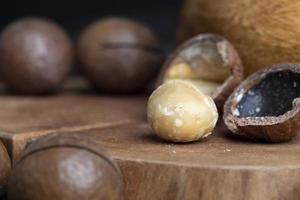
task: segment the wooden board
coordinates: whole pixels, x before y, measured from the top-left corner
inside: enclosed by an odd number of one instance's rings
[[[145,114],[144,109],[146,105],[145,97],[141,96],[132,96],[130,97],[110,95],[112,96],[94,94],[87,90],[84,82],[73,80],[67,84],[66,89],[61,93],[56,95],[39,97],[10,95],[3,92],[0,98],[0,137],[4,142],[7,147],[11,157],[15,160],[17,156],[25,146],[27,142],[37,137],[54,132],[69,132],[87,130],[128,124],[133,123],[137,123],[145,118]]]
[[[186,199],[201,199],[208,200],[212,199],[221,200],[239,200],[243,199],[260,200],[269,200],[277,199],[300,200],[300,136],[290,143],[282,144],[271,144],[255,143],[248,141],[243,141],[226,137],[225,132],[223,127],[219,127],[214,135],[202,141],[188,144],[173,144],[164,142],[157,138],[147,124],[141,124],[139,125],[130,125],[119,127],[110,128],[103,130],[86,131],[82,134],[87,134],[94,138],[105,147],[114,158],[117,159],[121,168],[126,182],[127,196],[128,199],[173,199],[179,200]]]
[[[227,132],[224,126],[220,123],[214,134],[203,141],[186,144],[174,144],[164,142],[155,136],[146,122],[145,115],[146,98],[134,96],[128,97],[105,96],[80,92],[76,94],[68,91],[59,95],[46,97],[19,97],[8,95],[0,97],[0,138],[4,139],[14,159],[18,156],[21,150],[34,138],[57,131],[81,133],[90,136],[100,143],[118,161],[126,184],[126,199],[133,200],[151,200],[155,199],[188,200],[198,199],[211,200],[239,200],[243,199],[250,200],[300,200],[300,136],[289,143],[278,144],[256,143],[249,141],[227,137]]]

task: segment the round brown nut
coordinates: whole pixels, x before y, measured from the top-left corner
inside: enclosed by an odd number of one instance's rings
[[[149,98],[147,111],[148,121],[156,134],[167,141],[178,142],[189,142],[198,140],[198,139],[206,137],[211,134],[216,125],[218,118],[218,114],[216,106],[213,100],[208,96],[204,94],[195,86],[189,82],[178,80],[173,80],[158,87]]]
[[[92,200],[105,199],[116,200],[123,199],[123,183],[120,171],[118,167],[115,163],[99,145],[95,142],[86,137],[70,134],[58,134],[60,133],[44,137],[31,144],[25,151],[15,165],[8,185],[8,200],[49,200],[57,199],[72,200],[76,199],[87,200]]]
[[[188,81],[194,84],[204,93],[212,97],[220,110],[222,109],[225,101],[234,89],[243,79],[243,67],[240,59],[234,47],[224,38],[218,35],[212,34],[202,34],[192,38],[177,48],[168,58],[163,67],[159,78],[158,85],[173,80],[183,80]]]
[[[261,70],[253,74],[240,84],[229,98],[224,107],[224,122],[232,132],[236,134],[258,139],[261,139],[272,142],[283,142],[291,140],[300,130],[300,64],[280,64],[269,67],[269,69]]]
[[[160,49],[160,45],[158,40],[150,29],[143,24],[135,21],[123,18],[107,18],[101,20],[95,21],[86,28],[78,39],[77,50],[77,56],[81,70],[94,87],[100,91],[112,93],[127,93],[136,92],[146,87],[149,82],[155,75],[158,69],[158,65],[161,59]]]
[[[6,189],[8,178],[10,174],[11,166],[11,162],[6,149],[0,140],[0,200],[6,193]]]
[[[1,78],[7,87],[17,93],[30,94],[41,94],[54,92],[58,90],[69,72],[73,57],[71,41],[61,27],[49,20],[37,18],[24,18],[10,24],[5,28],[0,37],[0,70]]]

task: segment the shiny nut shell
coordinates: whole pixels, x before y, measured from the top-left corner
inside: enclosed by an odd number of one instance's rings
[[[30,200],[41,199],[47,200],[54,199],[100,199],[123,199],[123,183],[120,171],[116,164],[109,157],[101,147],[90,139],[80,135],[56,133],[39,139],[31,144],[22,154],[16,163],[8,187],[8,200],[19,199],[32,199]]]
[[[90,24],[81,34],[77,42],[77,56],[80,68],[80,69],[85,76],[98,91],[110,93],[134,93],[146,88],[158,71],[158,66],[161,61],[160,43],[154,33],[145,25],[136,21],[118,17],[111,17],[98,20]]]
[[[68,75],[73,59],[73,51],[70,39],[61,27],[52,21],[46,19],[29,17],[31,18],[24,18],[11,23],[2,31],[0,38],[0,75],[3,82],[8,88],[14,92],[25,94],[38,94],[53,93],[60,89],[62,83]]]

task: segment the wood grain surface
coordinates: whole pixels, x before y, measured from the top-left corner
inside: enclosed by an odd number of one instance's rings
[[[167,143],[156,137],[146,122],[145,115],[146,98],[134,96],[126,97],[106,96],[80,92],[76,94],[71,92],[67,92],[55,96],[43,97],[19,97],[8,95],[0,97],[0,137],[4,140],[14,160],[28,143],[39,136],[59,131],[88,135],[100,143],[117,161],[121,168],[126,186],[126,199],[131,200],[149,199],[191,200],[195,199],[214,200],[300,200],[300,136],[288,143],[276,144],[260,143],[229,137],[226,129],[221,122],[213,135],[201,141],[187,144],[179,144]]]
[[[131,123],[137,123],[142,120],[144,120],[145,114],[146,98],[140,95],[130,96],[132,97],[109,95],[97,95],[86,89],[85,83],[75,79],[67,83],[64,91],[56,95],[44,96],[37,97],[31,96],[21,96],[3,93],[0,97],[0,136],[7,148],[13,160],[15,160],[17,156],[25,146],[26,142],[43,135],[55,132],[69,132],[86,130],[109,127]]]
[[[248,141],[244,141],[228,137],[221,124],[215,134],[208,138],[200,142],[185,144],[173,144],[164,142],[157,138],[147,124],[142,124],[138,125],[130,125],[99,130],[82,132],[91,136],[101,143],[118,162],[123,173],[126,184],[127,199],[170,199],[180,200],[184,199],[223,200],[296,200],[300,200],[300,137],[298,137],[290,143],[280,144],[276,144],[256,143]]]

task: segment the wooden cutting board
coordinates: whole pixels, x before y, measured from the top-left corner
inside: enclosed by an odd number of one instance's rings
[[[211,200],[300,200],[300,137],[295,138],[292,142],[279,144],[257,143],[245,140],[229,137],[226,129],[221,122],[213,135],[201,141],[187,144],[180,144],[166,143],[155,136],[146,122],[146,102],[147,98],[139,96],[110,96],[90,93],[85,90],[77,82],[69,85],[65,91],[58,95],[41,97],[27,97],[3,94],[0,98],[0,137],[7,147],[14,161],[29,142],[38,137],[55,132],[64,132],[85,134],[97,141],[117,160],[122,172],[126,187],[126,199],[133,200],[153,200],[157,199],[168,200],[191,200],[196,199]]]

